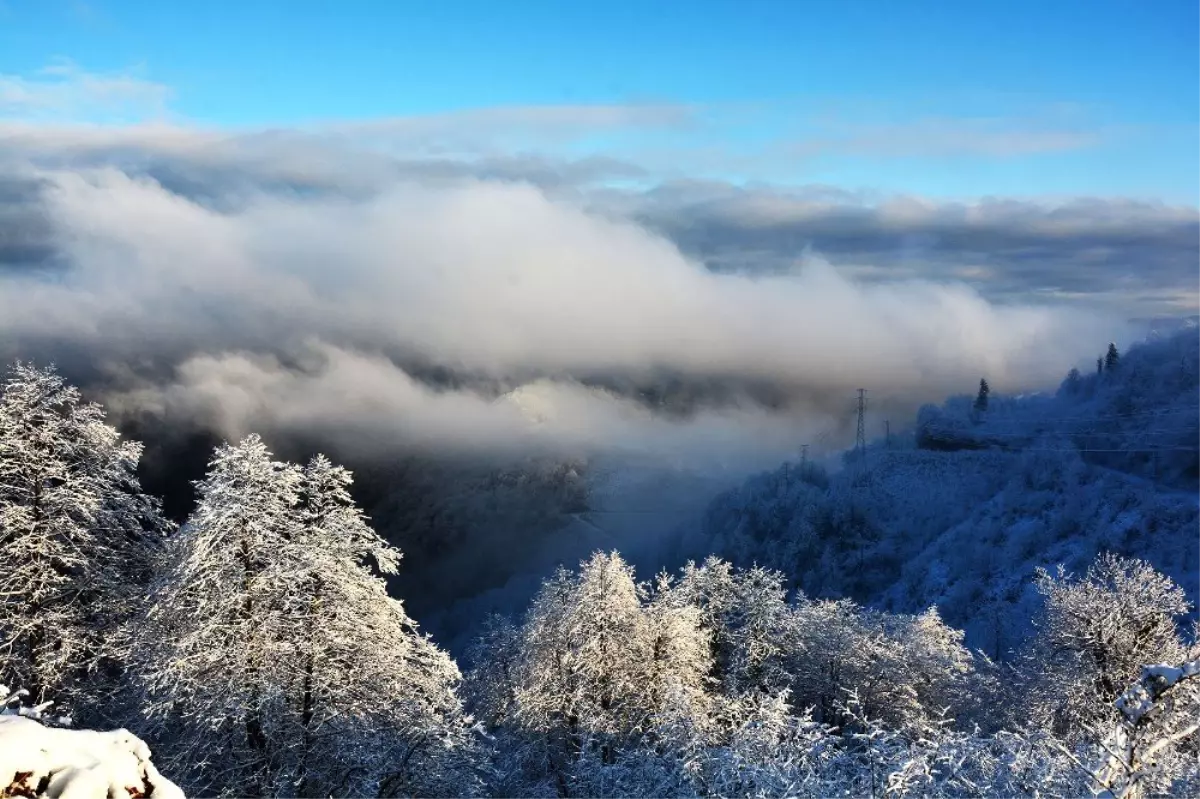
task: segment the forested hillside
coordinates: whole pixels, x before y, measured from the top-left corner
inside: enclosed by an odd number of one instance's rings
[[[1146,559],[1178,582],[1194,604],[1200,587],[1200,551],[1197,482],[1200,477],[1200,367],[1200,338],[1194,325],[1168,336],[1153,338],[1109,359],[1104,352],[1097,369],[1084,375],[1072,369],[1054,395],[1003,397],[991,392],[950,398],[942,407],[924,406],[911,432],[871,442],[864,451],[849,451],[835,473],[811,464],[789,463],[715,499],[692,548],[717,553],[738,563],[760,563],[788,575],[788,585],[819,597],[848,597],[886,609],[911,613],[936,604],[948,622],[967,631],[968,643],[1002,659],[1029,634],[1028,617],[1039,602],[1031,580],[1037,567],[1058,563],[1079,571],[1104,550]]]
[[[989,389],[922,410],[915,431],[847,453],[839,470],[792,462],[716,499],[688,544],[714,554],[646,578],[614,550],[548,574],[523,613],[489,619],[460,665],[420,628],[384,580],[404,568],[400,551],[379,536],[351,498],[352,475],[322,455],[297,465],[277,458],[256,434],[215,448],[185,524],[172,525],[137,480],[141,445],[125,439],[55,371],[17,363],[0,390],[0,682],[21,689],[0,732],[52,730],[63,725],[129,729],[86,740],[115,741],[149,785],[159,769],[191,795],[254,796],[1109,796],[1190,795],[1200,790],[1200,653],[1192,626],[1197,580],[1197,334],[1195,328],[1103,359],[1096,374],[1071,374],[1054,396],[1000,398]],[[561,513],[582,505],[572,472],[552,469],[534,484]],[[1,757],[0,788],[15,796],[48,791],[25,762]],[[510,499],[529,489],[516,474],[489,493],[510,527],[523,516]],[[487,494],[472,490],[471,516],[484,512]]]

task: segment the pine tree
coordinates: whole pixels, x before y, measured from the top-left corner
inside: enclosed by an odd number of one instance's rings
[[[1112,371],[1119,366],[1120,356],[1115,343],[1110,342],[1107,352],[1104,359],[1104,367],[1106,371]]]
[[[369,558],[383,573],[394,573],[400,556],[371,530],[349,496],[350,473],[319,456],[304,469],[275,460],[257,435],[219,448],[199,489],[198,507],[168,550],[143,630],[139,671],[148,691],[148,714],[173,728],[175,766],[199,789],[246,794],[461,795],[473,791],[468,765],[473,752],[471,725],[455,693],[460,674],[452,660],[423,636],[365,561]]]
[[[976,411],[982,412],[987,410],[989,393],[990,389],[986,379],[981,379],[977,396],[974,403],[974,407]]]
[[[60,706],[85,698],[80,693],[100,689],[94,678],[112,670],[119,651],[114,631],[133,610],[152,557],[167,527],[155,502],[141,493],[136,474],[141,444],[123,440],[115,429],[107,425],[101,406],[83,401],[78,391],[53,370],[19,363],[12,368],[0,392],[0,564],[0,681],[28,690],[36,702],[52,695]]]

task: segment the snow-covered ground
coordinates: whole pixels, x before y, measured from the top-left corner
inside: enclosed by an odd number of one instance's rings
[[[151,761],[149,748],[142,740],[124,730],[106,732],[53,728],[25,716],[0,714],[0,796],[51,797],[58,799],[143,799],[183,799],[183,792],[159,773]]]

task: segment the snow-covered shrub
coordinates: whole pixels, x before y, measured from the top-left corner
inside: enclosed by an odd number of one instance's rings
[[[1142,667],[1140,675],[1114,703],[1121,716],[1102,743],[1103,754],[1098,767],[1090,771],[1090,777],[1103,794],[1118,799],[1136,799],[1147,794],[1194,795],[1200,786],[1200,766],[1197,762],[1197,746],[1200,738],[1200,660],[1189,660],[1176,667],[1166,663]]]
[[[868,710],[902,727],[949,707],[964,706],[974,674],[974,658],[962,644],[962,633],[945,625],[935,608],[915,616],[889,614],[866,609],[851,601],[813,601],[799,595],[789,604],[780,573],[757,568],[739,570],[721,559],[709,558],[703,565],[688,564],[666,592],[672,602],[695,607],[713,653],[714,675],[727,697],[787,691],[797,710],[812,709],[815,721],[837,725],[841,720],[837,710],[848,691],[857,690]]]
[[[796,646],[787,660],[792,698],[798,711],[811,708],[816,721],[840,727],[848,723],[843,713],[846,695],[853,692],[862,711],[900,731],[913,731],[950,709],[963,709],[974,685],[974,659],[962,644],[962,632],[946,627],[934,608],[918,616],[900,616],[864,609],[849,601],[801,601],[793,608]]]
[[[55,702],[47,700],[35,705],[28,704],[29,698],[29,692],[23,689],[11,690],[5,685],[0,684],[0,716],[20,716],[33,719],[47,725],[67,727],[71,726],[72,720],[69,716],[62,716],[50,711]]]
[[[1029,660],[1037,700],[1033,704],[1035,719],[1069,740],[1095,725],[1111,723],[1117,718],[1112,704],[1126,685],[1136,679],[1144,663],[1178,662],[1187,655],[1176,620],[1190,609],[1184,592],[1171,579],[1154,570],[1147,562],[1106,553],[1099,556],[1082,577],[1071,576],[1060,567],[1057,573],[1040,572],[1037,585],[1046,600]]]

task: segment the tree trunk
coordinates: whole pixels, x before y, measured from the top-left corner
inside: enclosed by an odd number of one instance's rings
[[[257,795],[265,795],[264,771],[268,761],[268,743],[261,716],[259,687],[257,683],[257,665],[254,661],[253,648],[247,640],[244,644],[247,652],[246,677],[250,691],[250,705],[244,723],[245,738],[250,754],[250,761],[248,765],[252,774],[250,790]],[[248,625],[252,625],[254,608],[251,591],[255,570],[248,540],[243,533],[239,549],[239,556],[243,569],[243,596],[242,619]]]

